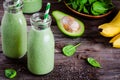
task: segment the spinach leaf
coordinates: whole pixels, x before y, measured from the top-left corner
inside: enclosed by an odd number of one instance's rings
[[[84,6],[87,2],[87,0],[79,0],[80,6],[79,4],[79,9],[76,11],[81,12],[84,8]]]
[[[91,11],[93,15],[96,15],[92,12],[94,12],[100,15],[101,14],[102,14],[106,13],[108,9],[106,7],[104,3],[99,1],[95,1],[97,2],[94,2],[91,8],[93,8],[91,10],[93,11]]]
[[[112,4],[112,0],[103,0],[103,2],[106,8],[108,8],[108,10],[110,10],[114,8],[114,5]]]
[[[79,0],[81,5],[82,3],[83,5],[87,3],[87,0]]]
[[[100,15],[100,13],[96,12],[91,8],[91,13],[96,16]]]
[[[14,78],[17,74],[16,70],[12,69],[5,69],[5,75],[6,77],[12,79],[10,78]]]
[[[80,44],[80,43],[75,46],[73,45],[66,45],[65,48],[64,46],[62,50],[64,54],[64,55],[68,56],[72,56],[76,51],[76,49]]]
[[[85,13],[89,14],[89,13],[88,9],[84,6],[83,11]]]
[[[76,11],[81,12],[84,7],[84,5],[82,4],[78,7],[80,8]]]
[[[76,10],[78,6],[77,6],[75,1],[71,3],[73,4],[72,5],[73,9],[75,9]]]
[[[87,58],[88,63],[94,67],[101,68],[101,67],[100,63],[93,58],[89,57],[90,58]]]
[[[88,1],[90,5],[98,0],[88,0]]]

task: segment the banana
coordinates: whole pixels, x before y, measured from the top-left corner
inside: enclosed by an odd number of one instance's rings
[[[110,40],[109,43],[112,43],[113,47],[118,48],[120,48],[120,34],[117,35]]]
[[[98,29],[101,35],[105,37],[112,37],[118,34],[119,32],[120,34],[120,11],[119,11],[112,21],[108,23],[105,23],[99,26]]]

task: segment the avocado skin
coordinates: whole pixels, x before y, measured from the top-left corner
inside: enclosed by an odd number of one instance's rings
[[[61,32],[70,37],[74,37],[73,38],[82,36],[85,30],[85,27],[83,22],[75,18],[75,19],[79,24],[81,27],[79,32],[76,32],[72,33],[65,30],[61,22],[60,22],[63,17],[66,16],[71,16],[67,14],[57,10],[56,10],[52,12],[52,14],[55,19],[57,23],[57,25]]]

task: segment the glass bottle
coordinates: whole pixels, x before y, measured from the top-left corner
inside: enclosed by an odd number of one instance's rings
[[[37,12],[41,9],[42,5],[42,0],[23,0],[23,4],[24,4],[22,9],[23,11],[23,13],[32,13]]]
[[[11,58],[20,58],[24,56],[27,50],[27,26],[26,21],[21,9],[23,5],[22,2],[22,0],[17,8],[16,6],[15,8],[13,0],[7,0],[3,3],[4,11],[4,15],[1,22],[1,30],[2,42],[2,46],[3,54],[8,57]]]
[[[34,13],[30,19],[31,23],[31,27],[28,38],[28,52],[27,56],[28,66],[29,71],[33,73],[34,74],[39,75],[43,75],[48,73],[52,71],[54,67],[54,37],[50,27],[51,26],[51,22],[52,20],[50,16],[50,14],[46,22],[43,21],[43,18],[44,14],[42,13],[35,13],[35,15]]]

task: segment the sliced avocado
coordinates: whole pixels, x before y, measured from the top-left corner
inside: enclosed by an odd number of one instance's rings
[[[57,11],[53,11],[52,14],[55,19],[57,23],[58,27],[61,31],[62,32],[66,35],[73,37],[77,37],[81,36],[84,32],[85,28],[83,22],[71,16],[60,11],[56,10]],[[72,32],[69,30],[65,29],[65,27],[63,23],[62,24],[62,19],[66,18],[64,17],[69,17],[67,18],[71,19],[71,21],[75,22],[76,26],[77,25],[78,23],[79,27],[77,31],[72,31]],[[72,25],[69,25],[73,23],[69,22],[68,22],[67,26],[68,25],[72,27]],[[76,27],[75,25],[73,29],[75,30]]]

